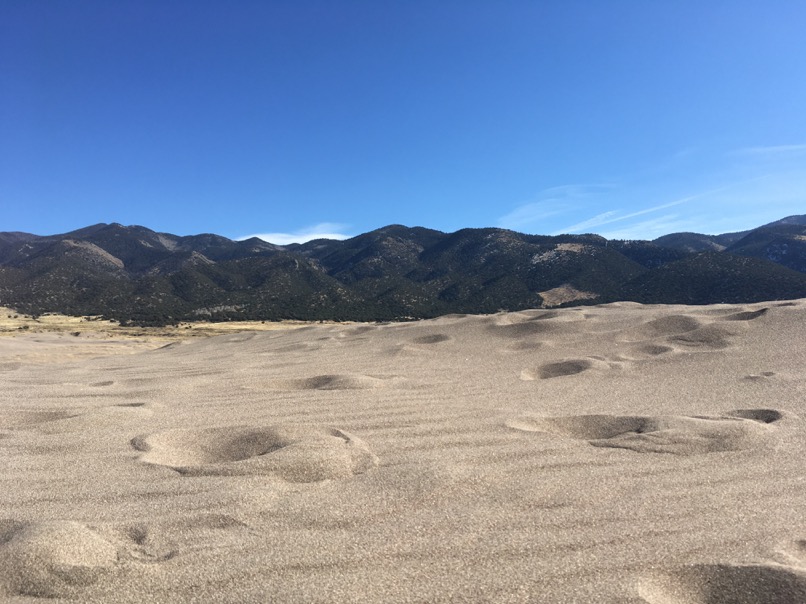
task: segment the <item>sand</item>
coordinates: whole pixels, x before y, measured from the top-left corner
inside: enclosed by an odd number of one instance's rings
[[[580,602],[668,604],[803,604],[806,592],[806,300],[747,305],[647,306],[632,303],[478,316],[452,316],[406,324],[326,325],[185,339],[26,333],[0,339],[0,601],[11,602],[62,601],[101,602]]]

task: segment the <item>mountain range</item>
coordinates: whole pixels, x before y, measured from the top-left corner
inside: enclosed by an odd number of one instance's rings
[[[606,239],[597,235],[536,236],[497,228],[465,229],[450,233],[424,228],[392,225],[342,241],[323,239],[280,247],[256,238],[238,241],[212,234],[177,236],[134,225],[98,224],[60,235],[42,236],[19,232],[0,232],[0,304],[34,316],[49,312],[101,316],[134,325],[160,325],[192,320],[348,320],[381,321],[432,317],[452,313],[489,313],[506,310],[626,301],[687,304],[742,303],[806,297],[806,215],[792,216],[745,232],[716,235],[677,232],[651,241]]]

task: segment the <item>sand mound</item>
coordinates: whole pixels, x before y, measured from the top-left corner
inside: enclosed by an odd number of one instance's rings
[[[261,428],[240,427],[236,426],[201,429],[175,429],[133,439],[132,444],[136,450],[144,452],[140,459],[145,462],[169,467],[186,476],[264,474],[277,476],[289,482],[310,482],[347,477],[365,472],[377,464],[377,459],[364,442],[341,430],[308,426],[281,425]]]
[[[803,604],[806,600],[806,571],[779,565],[742,565],[714,564],[710,565],[693,565],[668,574],[655,576],[639,583],[638,594],[649,604]]]
[[[118,560],[117,548],[89,527],[81,523],[64,521],[23,524],[8,521],[0,524],[0,583],[7,593],[47,598],[73,598],[79,596],[81,588],[92,584],[102,575],[114,567]]]
[[[725,416],[714,417],[658,416],[653,417],[639,416],[590,415],[518,420],[507,423],[514,429],[533,432],[544,432],[574,439],[584,440],[595,447],[621,448],[643,453],[666,453],[680,455],[692,455],[728,451],[736,451],[760,446],[770,436],[768,424],[778,421],[782,416],[778,411],[767,409],[736,410]]]

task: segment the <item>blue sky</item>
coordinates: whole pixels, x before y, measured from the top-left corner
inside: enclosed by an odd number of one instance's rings
[[[260,233],[277,244],[322,235],[336,237],[354,235],[394,223],[452,231],[466,227],[498,226],[531,233],[593,232],[616,238],[653,238],[673,231],[731,232],[806,211],[806,5],[802,1],[644,0],[0,0],[0,230],[53,234],[100,222],[135,224],[182,235],[210,232],[236,238]]]

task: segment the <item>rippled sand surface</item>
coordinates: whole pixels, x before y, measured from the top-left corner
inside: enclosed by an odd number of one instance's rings
[[[645,306],[631,303],[481,316],[452,316],[407,324],[317,325],[288,330],[234,333],[167,344],[39,334],[0,338],[0,601],[167,602],[494,602],[701,604],[804,604],[806,591],[806,300],[747,305]]]

